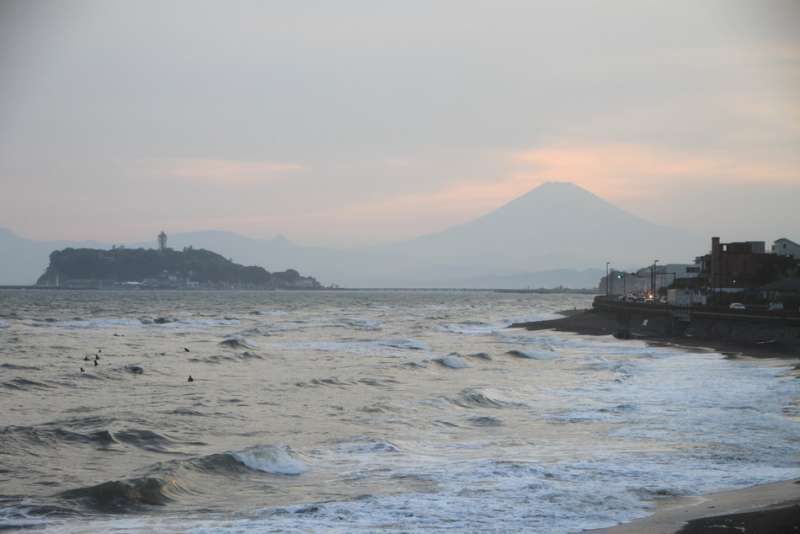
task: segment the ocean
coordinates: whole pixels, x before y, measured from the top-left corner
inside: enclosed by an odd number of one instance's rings
[[[0,296],[0,527],[72,532],[471,531],[580,532],[648,515],[659,500],[800,477],[800,382],[791,360],[758,360],[702,350],[650,345],[640,341],[506,328],[515,321],[555,318],[557,311],[590,306],[591,296],[433,291],[198,292],[4,290]]]

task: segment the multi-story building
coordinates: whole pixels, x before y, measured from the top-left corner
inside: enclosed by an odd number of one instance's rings
[[[714,292],[723,292],[740,291],[744,289],[759,287],[781,276],[790,262],[787,257],[767,253],[764,241],[755,241],[722,243],[719,237],[712,237],[711,253],[701,258],[703,266],[703,274],[710,289]]]

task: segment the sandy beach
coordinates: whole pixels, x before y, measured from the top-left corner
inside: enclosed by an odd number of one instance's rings
[[[697,534],[733,532],[747,534],[772,534],[800,532],[800,481],[788,481],[696,497],[684,497],[667,500],[659,503],[653,515],[643,519],[606,529],[590,531],[599,534]]]

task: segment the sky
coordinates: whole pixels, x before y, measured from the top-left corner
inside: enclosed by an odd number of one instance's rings
[[[150,240],[158,231],[228,230],[254,237],[281,235],[301,244],[348,246],[391,242],[437,231],[484,214],[546,181],[571,181],[650,221],[728,240],[800,238],[800,2],[763,0],[583,1],[312,1],[36,1],[0,0],[0,225],[28,238],[124,242]]]

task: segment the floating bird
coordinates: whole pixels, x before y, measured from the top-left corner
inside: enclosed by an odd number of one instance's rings
[[[94,362],[94,366],[98,366],[98,362],[96,359]]]
[[[90,360],[88,355],[85,355],[84,360],[84,361],[88,361]]]
[[[192,376],[190,374],[187,381],[190,382],[194,382],[194,380]]]
[[[102,353],[102,349],[98,349],[98,353]]]
[[[80,367],[80,369],[81,373],[85,373],[85,369],[82,367]]]
[[[188,353],[189,352],[190,352],[189,348],[185,347],[184,346],[184,351]]]
[[[100,359],[99,355],[95,355],[95,361],[99,360]]]

